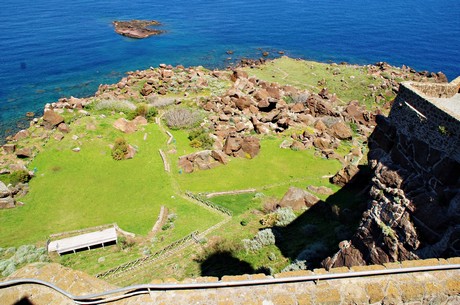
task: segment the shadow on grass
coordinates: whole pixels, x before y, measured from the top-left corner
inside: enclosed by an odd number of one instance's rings
[[[337,251],[339,242],[345,240],[350,240],[358,227],[361,217],[367,206],[367,189],[370,179],[370,172],[366,166],[360,166],[360,170],[355,176],[353,180],[338,191],[327,198],[326,201],[321,201],[303,213],[291,223],[285,227],[273,227],[272,229],[276,237],[276,245],[285,257],[295,260],[306,260],[308,265],[309,269],[319,267],[322,260]]]
[[[365,166],[360,166],[360,170],[355,176],[353,180],[335,193],[328,197],[326,201],[321,201],[303,213],[291,223],[285,227],[279,227],[275,226],[271,228],[276,238],[275,244],[280,250],[284,257],[288,258],[292,261],[299,260],[306,260],[309,269],[319,267],[322,260],[336,252],[338,248],[338,243],[343,240],[350,240],[358,227],[361,217],[367,206],[367,191],[370,179],[369,169]],[[235,257],[231,251],[221,249],[207,255],[200,263],[202,276],[215,276],[220,278],[225,275],[235,275],[261,273],[269,274],[269,270],[264,268],[255,271],[250,264]]]
[[[225,275],[234,275],[249,274],[253,274],[256,272],[249,263],[240,260],[234,257],[231,252],[227,251],[222,252],[217,252],[212,254],[205,259],[201,264],[201,276],[212,276],[221,278]]]

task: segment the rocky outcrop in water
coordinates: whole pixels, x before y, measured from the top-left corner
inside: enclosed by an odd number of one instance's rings
[[[126,36],[132,38],[140,39],[164,33],[164,31],[150,28],[156,26],[160,26],[161,24],[160,22],[153,20],[148,21],[146,20],[132,20],[130,21],[114,21],[113,24],[115,28],[115,32],[123,36]]]

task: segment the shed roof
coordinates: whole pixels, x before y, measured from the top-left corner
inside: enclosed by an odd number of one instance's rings
[[[115,228],[110,228],[104,230],[83,234],[76,236],[53,241],[49,243],[48,248],[48,252],[55,251],[59,253],[59,254],[76,250],[106,243],[116,241],[117,239],[117,234]]]

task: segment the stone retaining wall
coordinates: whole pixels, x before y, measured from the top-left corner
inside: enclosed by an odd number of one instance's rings
[[[453,270],[434,271],[377,276],[373,276],[279,284],[187,290],[173,290],[153,291],[149,294],[130,297],[109,304],[123,305],[140,304],[206,304],[213,305],[258,304],[262,305],[279,304],[460,304],[460,269]],[[34,273],[35,277],[51,282],[75,295],[82,295],[101,292],[101,288],[105,284],[90,277],[85,278],[82,273],[54,264],[53,268],[47,267],[39,269],[28,266],[30,272]],[[21,285],[0,290],[0,299],[4,305],[14,305],[18,300],[25,299],[33,304],[50,304],[51,300],[60,304],[75,304],[56,292],[46,287],[35,285]],[[274,278],[283,278],[334,273],[345,273],[359,271],[365,271],[451,264],[460,264],[460,258],[452,258],[447,260],[439,259],[434,259],[393,263],[382,265],[334,268],[328,271],[319,268],[312,271],[294,271],[277,274]],[[222,282],[265,279],[270,277],[260,274],[255,275],[223,276]],[[211,276],[185,280],[181,283],[207,283],[218,282],[217,278]],[[175,280],[169,279],[162,281],[154,281],[155,284],[166,283],[175,284]],[[60,268],[60,278],[52,275],[55,268]],[[24,272],[19,271],[19,275],[24,277]],[[112,288],[107,284],[107,289]]]

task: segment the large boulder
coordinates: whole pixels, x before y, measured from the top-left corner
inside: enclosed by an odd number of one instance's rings
[[[290,207],[295,210],[299,210],[309,208],[321,200],[318,197],[305,190],[298,188],[294,187],[290,187],[286,194],[284,195],[279,204],[280,207]]]
[[[16,150],[16,156],[19,158],[30,158],[34,155],[33,154],[32,148],[29,147],[26,147]]]
[[[12,138],[17,141],[23,139],[24,139],[30,136],[30,134],[28,130],[20,130],[20,131],[16,133],[16,135]]]
[[[64,122],[64,118],[60,115],[52,110],[46,110],[43,115],[44,127],[47,129],[51,129],[55,127]]]
[[[7,186],[1,181],[0,182],[0,198],[4,198],[10,196],[11,194],[11,193]]]
[[[250,136],[251,137],[245,137],[242,142],[241,147],[244,152],[250,156],[250,158],[254,158],[259,153],[260,149],[260,141],[258,138]]]
[[[346,166],[340,170],[330,179],[331,183],[333,183],[340,186],[343,186],[350,182],[354,176],[358,173],[359,169],[357,166],[351,164]]]
[[[13,208],[15,207],[15,200],[10,196],[4,198],[0,198],[0,209],[4,209]]]
[[[137,129],[136,123],[125,119],[126,118],[120,118],[113,123],[113,127],[125,133],[132,133],[138,130]]]
[[[351,139],[353,135],[353,133],[350,127],[342,121],[338,121],[330,127],[330,131],[332,135],[341,140],[344,140]]]

